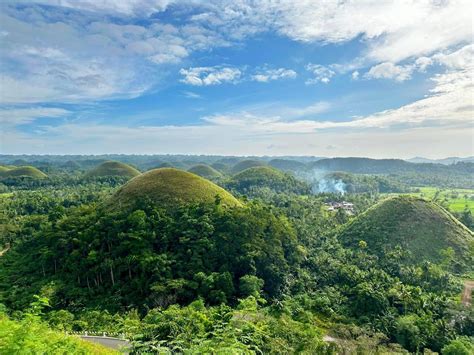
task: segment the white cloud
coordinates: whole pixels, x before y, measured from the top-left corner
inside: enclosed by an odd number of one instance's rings
[[[202,96],[196,93],[189,91],[184,91],[182,92],[185,97],[193,99],[201,99],[202,97]]]
[[[0,39],[2,47],[0,62],[4,84],[11,84],[12,90],[1,95],[5,103],[97,100],[121,97],[135,97],[159,85],[168,71],[160,66],[179,63],[196,51],[203,51],[222,46],[228,46],[261,32],[273,31],[297,41],[327,43],[341,43],[360,38],[366,47],[361,58],[353,59],[358,63],[338,64],[327,67],[313,68],[315,76],[308,83],[327,83],[339,70],[357,70],[364,64],[392,63],[397,66],[402,60],[411,60],[420,71],[425,70],[433,54],[449,52],[453,47],[472,41],[472,4],[469,0],[451,1],[383,1],[369,0],[361,2],[316,2],[311,0],[249,1],[217,0],[204,2],[184,0],[135,0],[123,1],[101,0],[38,0],[29,2],[22,1],[22,10],[15,7],[15,3],[3,4],[0,20]],[[166,24],[155,19],[148,21],[150,15],[165,10],[178,12],[183,23]],[[269,81],[281,77],[280,73],[256,73],[252,80]],[[403,66],[401,72],[392,74],[398,81],[409,77],[409,70]],[[57,7],[54,11],[37,6],[31,3],[45,4]],[[112,23],[116,16],[123,17],[116,23]],[[147,21],[134,21],[140,17]],[[294,75],[290,70],[287,77]]]
[[[359,37],[368,45],[365,56],[376,62],[392,62],[397,63],[405,59],[428,55],[437,51],[472,40],[472,2],[468,0],[450,1],[407,1],[389,0],[343,1],[286,0],[274,1],[270,0],[248,1],[218,0],[201,4],[205,10],[197,16],[193,16],[193,20],[236,36],[241,37],[268,30],[274,30],[294,40],[306,42],[337,43],[346,42]]]
[[[396,65],[389,62],[385,62],[372,67],[365,75],[366,78],[379,79],[393,79],[400,82],[410,79],[413,71],[415,67],[410,65],[402,66]]]
[[[135,97],[157,86],[167,74],[167,69],[162,65],[175,64],[187,57],[194,51],[229,45],[220,35],[206,28],[187,24],[178,27],[156,21],[148,25],[139,25],[123,23],[112,23],[113,20],[99,13],[72,12],[60,10],[50,11],[34,6],[21,9],[3,4],[0,16],[0,28],[5,35],[0,37],[2,49],[0,53],[0,72],[2,88],[10,88],[1,92],[0,101],[7,104],[24,103],[72,102]],[[126,7],[124,2],[112,2],[93,2],[104,11],[111,11],[108,6]],[[77,5],[79,9],[87,8],[88,1],[61,2],[65,6]],[[132,6],[139,8],[142,1]]]
[[[165,10],[170,1],[166,0],[35,0],[34,2],[47,5],[60,6],[80,10],[100,12],[124,14],[125,15],[149,15],[156,12],[160,12]]]
[[[417,58],[415,62],[415,66],[417,67],[420,72],[425,72],[427,68],[433,64],[433,60],[431,58],[427,57],[419,57],[421,58]]]
[[[473,70],[474,45],[470,44],[460,48],[460,49],[450,52],[437,53],[430,57],[421,57],[416,59],[413,63],[404,65],[399,65],[389,62],[380,63],[370,68],[370,69],[364,76],[369,79],[392,79],[400,82],[410,79],[414,71],[425,72],[428,67],[436,63],[444,66],[448,68],[457,70],[462,69],[468,69]]]
[[[279,69],[267,69],[259,71],[258,73],[251,76],[251,79],[255,81],[262,82],[267,82],[282,79],[294,78],[298,75],[297,74],[294,70],[282,68],[277,68]]]
[[[198,86],[202,86],[217,85],[225,83],[236,83],[240,79],[242,72],[238,68],[228,67],[214,66],[216,67],[195,67],[186,69],[182,68],[179,73],[185,77],[180,81],[189,85]]]
[[[4,108],[0,109],[0,125],[4,129],[8,126],[12,126],[25,124],[30,123],[40,118],[57,118],[65,116],[71,113],[69,111],[64,109],[58,108],[33,107],[29,108]]]
[[[474,52],[474,44],[470,44],[463,47],[456,51],[452,52],[448,54],[444,53],[439,53],[433,56],[433,59],[439,63],[451,69],[473,68]]]
[[[332,70],[327,67],[317,64],[310,63],[306,65],[306,70],[310,71],[314,76],[313,78],[307,80],[305,84],[316,84],[320,82],[327,84],[330,80],[336,73]]]
[[[359,71],[355,70],[357,71],[352,72],[351,76],[353,80],[357,80],[359,79],[359,75],[360,75]]]
[[[282,117],[287,120],[297,118],[303,117],[314,116],[326,112],[331,108],[331,104],[327,102],[323,101],[319,101],[308,106],[300,107],[288,107],[278,108],[278,111]]]

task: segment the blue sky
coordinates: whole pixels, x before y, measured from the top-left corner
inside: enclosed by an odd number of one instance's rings
[[[414,156],[438,157],[473,155],[473,38],[471,1],[296,1],[102,0],[41,0],[37,1],[3,1],[0,7],[0,152],[8,154],[86,154],[118,153],[141,154],[183,153],[191,154],[355,156],[410,158]]]

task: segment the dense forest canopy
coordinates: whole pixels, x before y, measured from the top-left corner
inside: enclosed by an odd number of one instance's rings
[[[417,164],[395,160],[380,161],[356,158],[328,160],[288,157],[284,159],[192,156],[0,156],[5,172],[16,164],[31,165],[48,176],[3,176],[0,181],[0,342],[7,337],[6,329],[14,329],[18,341],[27,342],[41,328],[66,349],[88,347],[58,333],[63,331],[122,333],[132,342],[132,352],[153,352],[306,353],[337,354],[346,351],[357,353],[397,353],[435,351],[444,354],[468,354],[473,351],[474,309],[460,302],[464,281],[474,279],[474,237],[470,205],[473,192],[466,188],[467,176],[473,172],[469,162],[451,165]],[[441,192],[454,201],[462,200],[467,204],[456,210],[439,197]],[[121,161],[105,174],[87,174],[105,169],[111,160]],[[413,196],[427,189],[436,189],[432,198]],[[14,343],[6,342],[5,351],[14,348]],[[212,174],[212,182],[198,175]],[[135,177],[122,173],[133,169]],[[105,351],[87,349],[83,352]],[[26,331],[19,335],[20,326]]]

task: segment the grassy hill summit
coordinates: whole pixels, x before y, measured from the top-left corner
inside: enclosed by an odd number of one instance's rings
[[[86,177],[93,177],[116,176],[121,176],[131,178],[140,175],[140,171],[139,171],[131,166],[121,162],[115,161],[106,161],[86,173]]]
[[[7,167],[1,167],[0,172],[0,177],[5,178],[23,177],[27,177],[35,179],[43,179],[47,177],[47,175],[38,169],[32,166],[22,166],[20,167],[9,168]]]
[[[454,262],[460,265],[473,265],[474,254],[474,235],[448,212],[437,204],[423,199],[405,196],[399,196],[384,200],[371,208],[347,224],[338,237],[345,246],[356,248],[365,247],[368,252],[383,258],[392,254],[397,250],[407,254],[402,257],[402,262],[415,263],[426,261],[441,263],[446,257],[446,250],[451,247],[454,252]]]
[[[110,199],[109,204],[115,206],[133,206],[144,200],[150,200],[157,204],[166,206],[189,202],[193,203],[197,202],[214,203],[217,195],[219,196],[222,204],[229,206],[240,206],[241,204],[235,197],[225,190],[211,182],[197,175],[181,170],[173,168],[161,168],[149,171],[134,178],[121,187]]]
[[[258,166],[249,168],[235,175],[228,185],[242,193],[246,193],[248,189],[262,187],[267,187],[275,191],[282,192],[289,192],[300,193],[309,191],[309,187],[305,183],[298,180],[293,176],[289,174],[268,166]]]
[[[244,160],[236,164],[232,167],[231,172],[234,174],[236,174],[247,169],[254,167],[264,166],[268,165],[264,162],[259,160],[255,160],[247,159],[249,160]]]
[[[307,166],[302,162],[294,160],[282,159],[274,159],[268,162],[268,164],[273,167],[284,171],[293,171],[302,170]]]
[[[210,179],[220,177],[222,174],[218,171],[210,166],[205,164],[198,164],[188,169],[188,172],[192,173],[199,176]]]

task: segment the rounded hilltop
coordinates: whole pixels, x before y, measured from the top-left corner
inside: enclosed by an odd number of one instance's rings
[[[259,166],[246,169],[235,175],[230,181],[229,186],[237,190],[242,193],[245,193],[248,189],[262,187],[266,187],[278,192],[286,192],[303,193],[309,191],[309,187],[303,182],[299,181],[293,176],[276,169],[269,166]]]
[[[205,178],[216,178],[221,176],[222,174],[218,171],[210,166],[205,164],[198,164],[188,169],[188,172],[192,173]]]
[[[140,175],[140,171],[127,164],[121,162],[115,161],[106,161],[86,173],[86,177],[97,177],[114,176],[118,176],[130,178]]]
[[[244,160],[239,162],[232,167],[231,171],[234,175],[240,172],[253,167],[265,166],[267,165],[264,161],[257,160],[247,159],[249,160]]]
[[[403,256],[404,263],[419,263],[425,261],[440,263],[444,258],[443,254],[448,248],[452,248],[455,254],[455,262],[462,267],[472,265],[474,261],[473,249],[474,243],[474,235],[448,212],[437,204],[423,199],[405,196],[399,196],[384,200],[368,210],[347,224],[339,235],[340,241],[345,245],[352,248],[360,248],[362,242],[368,252],[383,259],[396,250],[400,250],[407,255]]]
[[[135,207],[143,201],[150,201],[164,207],[173,206],[184,203],[207,203],[214,204],[218,195],[222,204],[230,207],[241,206],[240,202],[228,192],[215,184],[197,175],[181,170],[173,168],[161,168],[149,171],[134,178],[121,187],[108,201],[108,206],[119,207]]]
[[[47,175],[38,169],[32,166],[23,166],[21,167],[1,167],[0,172],[0,177],[4,178],[8,178],[25,177],[36,179],[42,179],[47,178]]]
[[[251,168],[246,169],[236,174],[232,179],[233,181],[238,182],[243,182],[245,181],[257,183],[271,181],[277,182],[282,181],[287,177],[284,173],[277,169],[273,168],[269,166],[256,166]]]

